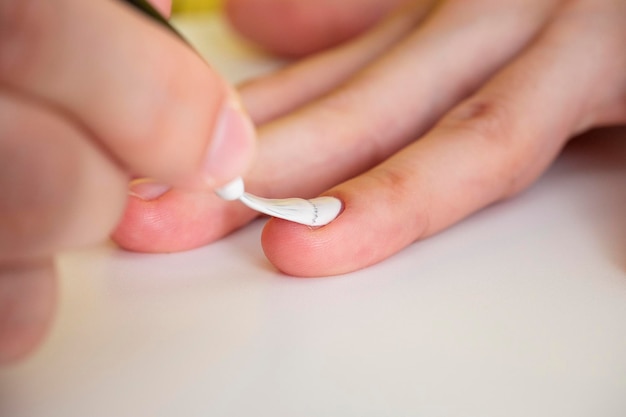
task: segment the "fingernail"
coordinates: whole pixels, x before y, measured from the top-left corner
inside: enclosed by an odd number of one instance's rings
[[[145,201],[152,201],[157,199],[171,189],[171,187],[167,185],[159,183],[149,178],[141,178],[130,181],[128,194]]]
[[[221,111],[217,121],[213,136],[208,148],[204,164],[204,172],[205,180],[211,188],[230,180],[242,174],[246,169],[250,161],[255,142],[255,132],[253,124],[242,108],[234,100],[226,103]]]

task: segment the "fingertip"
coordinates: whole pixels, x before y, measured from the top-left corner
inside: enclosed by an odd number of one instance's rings
[[[280,271],[288,275],[299,277],[312,277],[325,274],[320,271],[328,269],[326,265],[320,265],[317,261],[324,250],[324,244],[315,244],[316,239],[312,234],[316,231],[310,227],[280,219],[272,218],[266,224],[262,232],[261,239],[263,251],[270,262]]]
[[[236,202],[227,203],[208,192],[189,192],[176,189],[171,189],[156,199],[147,201],[134,196],[129,196],[125,212],[111,237],[121,248],[132,251],[148,253],[162,253],[184,251],[208,244],[226,235],[249,221],[252,217],[249,211]]]
[[[411,204],[410,199],[396,188],[388,186],[372,176],[365,175],[342,184],[330,191],[331,195],[339,199],[343,204],[343,210],[335,220],[325,226],[313,228],[292,223],[283,220],[271,219],[264,228],[262,236],[262,245],[267,258],[281,271],[289,275],[307,277],[338,275],[358,270],[375,264],[391,256],[410,244],[423,234],[429,223],[418,204]]]
[[[264,252],[269,261],[282,272],[288,275],[303,277],[313,277],[338,275],[362,268],[372,263],[373,253],[368,251],[368,245],[359,245],[359,241],[362,237],[354,220],[354,213],[350,206],[346,204],[344,199],[344,208],[340,215],[332,222],[322,227],[312,227],[274,218],[269,220],[263,230],[261,239]]]
[[[121,219],[111,237],[121,248],[132,251],[150,253],[161,253],[181,251],[197,247],[212,240],[211,229],[207,226],[200,228],[192,227],[202,221],[201,199],[199,205],[193,204],[188,204],[188,198],[179,192],[169,191],[156,199],[146,200],[129,194],[127,207]]]
[[[128,202],[123,215],[112,234],[111,237],[116,244],[122,248],[130,251],[145,252],[159,252],[159,249],[165,247],[169,244],[167,235],[168,225],[168,217],[162,213],[165,211],[157,209],[159,206],[156,200],[145,200],[140,197],[129,193]]]
[[[273,53],[285,56],[301,56],[311,52],[317,48],[313,45],[309,35],[310,30],[302,27],[306,22],[296,6],[293,2],[279,2],[264,0],[228,0],[225,4],[225,11],[230,23],[240,34]],[[289,37],[284,35],[289,32]]]
[[[363,31],[381,17],[391,6],[387,6],[386,2],[374,1],[364,3],[360,0],[345,3],[332,1],[308,2],[289,0],[228,0],[225,5],[228,18],[235,29],[248,38],[274,53],[287,56],[298,57],[316,52],[336,45]]]

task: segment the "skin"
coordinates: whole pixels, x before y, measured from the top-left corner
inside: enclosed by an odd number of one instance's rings
[[[226,1],[226,8],[232,24],[241,34],[262,45],[271,52],[286,56],[300,57],[324,50],[348,40],[371,26],[400,3],[400,0],[345,0],[341,1],[329,0],[303,1],[283,0]],[[277,17],[281,17],[280,24],[277,24]]]
[[[194,54],[168,33],[113,1],[47,0],[0,0],[0,181],[4,193],[0,204],[0,361],[12,361],[34,348],[49,326],[56,292],[50,259],[56,252],[102,241],[116,227],[113,236],[120,246],[131,250],[153,252],[185,250],[210,243],[250,222],[257,215],[238,203],[226,203],[207,191],[244,172],[249,191],[267,197],[334,195],[344,202],[344,212],[331,225],[315,229],[270,219],[261,240],[269,260],[286,274],[305,276],[334,275],[358,269],[382,261],[413,242],[433,235],[485,206],[512,196],[529,185],[546,169],[571,137],[593,127],[626,123],[626,4],[621,0],[455,0],[409,2],[405,5],[384,0],[306,1],[298,0],[230,0],[226,7],[236,28],[269,50],[306,58],[289,68],[239,87],[241,101],[258,127],[257,157],[251,164],[254,146],[246,126],[230,130],[227,143],[212,140],[224,103],[235,101],[235,93]],[[132,184],[128,195],[127,182],[133,176],[149,176],[155,181]],[[222,149],[220,158],[206,156],[208,149]],[[168,1],[156,4],[167,14]],[[229,115],[242,115],[234,104]],[[386,16],[391,5],[402,9]]]
[[[620,0],[460,0],[438,1],[418,0],[399,6],[401,10],[373,24],[375,18],[351,27],[355,35],[368,24],[373,25],[352,40],[308,57],[282,71],[240,86],[244,104],[259,127],[259,154],[245,181],[251,192],[268,197],[334,195],[344,201],[344,212],[330,225],[315,229],[273,219],[268,222],[262,236],[263,249],[271,262],[284,273],[299,276],[338,275],[380,262],[412,243],[439,232],[481,208],[522,191],[544,172],[570,138],[593,127],[626,123],[626,3]],[[211,195],[183,193],[173,189],[150,202],[132,198],[124,218],[114,236],[120,245],[132,250],[152,252],[182,250],[211,242],[247,223],[256,216],[236,203],[225,203]],[[229,0],[228,9],[236,27],[250,26],[243,32],[270,50],[284,50],[284,42],[294,41],[287,53],[296,55],[335,45],[326,28],[336,26],[336,9],[327,2],[306,2],[295,0]],[[290,26],[288,38],[274,32],[293,14],[305,19],[310,8],[317,8],[309,23]],[[343,2],[341,8],[357,9],[388,0],[360,2],[356,0]],[[261,7],[271,10],[254,18]],[[327,20],[318,17],[325,12]]]
[[[56,289],[51,259],[59,251],[93,244],[107,239],[119,221],[128,199],[128,182],[133,175],[148,176],[181,189],[207,192],[245,171],[253,158],[255,141],[249,120],[239,107],[234,91],[181,41],[122,2],[69,0],[0,0],[0,186],[3,192],[0,202],[0,363],[16,359],[31,350],[45,334],[54,310]],[[227,141],[214,137],[221,113],[234,124],[228,129],[220,128],[229,135]],[[157,5],[165,14],[169,12],[170,2],[161,0]]]

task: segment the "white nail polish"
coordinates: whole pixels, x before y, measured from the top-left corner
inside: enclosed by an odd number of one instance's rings
[[[310,199],[295,198],[275,199],[262,198],[246,192],[242,178],[238,178],[225,185],[215,190],[217,195],[226,200],[239,200],[248,207],[267,215],[310,226],[322,226],[328,224],[336,218],[342,209],[342,204],[340,200],[334,197],[326,196]]]

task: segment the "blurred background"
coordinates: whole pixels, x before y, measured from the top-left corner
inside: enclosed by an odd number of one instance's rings
[[[173,0],[173,13],[184,13],[203,12],[217,9],[221,7],[223,0]]]

